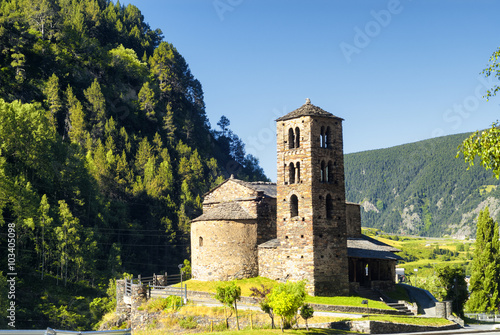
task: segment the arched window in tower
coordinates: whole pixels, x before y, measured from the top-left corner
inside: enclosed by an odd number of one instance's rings
[[[329,161],[327,167],[327,174],[326,179],[327,177],[327,182],[332,183],[333,181],[333,165],[332,161]]]
[[[199,246],[202,247],[203,245],[203,237],[200,236],[199,239]]]
[[[323,161],[321,161],[321,163],[320,170],[321,168],[320,175],[320,182],[325,182],[325,162]]]
[[[299,183],[300,181],[300,162],[297,162],[296,165],[296,182]]]
[[[323,126],[321,127],[320,136],[320,147],[323,148],[324,146],[324,134],[325,130]]]
[[[331,132],[330,127],[327,127],[325,132],[324,141],[324,148],[329,148],[331,144]]]
[[[290,198],[290,215],[291,217],[295,217],[298,216],[298,199],[296,195],[292,195]]]
[[[299,127],[296,127],[295,130],[295,148],[299,148],[300,146],[300,131]]]
[[[326,197],[326,218],[330,219],[333,218],[333,200],[330,194],[329,193]]]
[[[289,168],[289,184],[291,184],[295,183],[295,168],[293,163],[290,163]]]
[[[288,134],[288,139],[289,149],[293,149],[295,144],[294,132],[293,128],[290,128]]]

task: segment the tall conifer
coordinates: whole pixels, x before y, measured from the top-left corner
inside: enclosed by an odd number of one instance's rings
[[[477,231],[474,255],[472,266],[472,272],[470,280],[470,287],[471,295],[467,303],[467,309],[473,311],[492,311],[497,309],[500,304],[499,290],[500,276],[500,248],[498,224],[491,218],[488,207],[479,213],[477,227]]]

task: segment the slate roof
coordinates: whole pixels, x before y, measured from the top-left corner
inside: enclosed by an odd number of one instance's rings
[[[204,213],[191,221],[200,221],[223,220],[250,220],[257,219],[257,217],[252,215],[246,211],[243,207],[236,202],[225,202],[217,205],[211,208],[204,210]]]
[[[260,182],[248,182],[236,179],[231,179],[234,181],[242,185],[259,192],[263,192],[264,194],[265,195],[271,197],[276,198],[277,194],[277,188],[276,183],[258,181]]]
[[[348,253],[348,257],[359,258],[383,259],[388,260],[401,260],[403,259],[399,256],[394,253],[402,251],[384,243],[364,235],[360,235],[362,236],[358,238],[347,238]]]
[[[342,120],[342,118],[337,117],[330,113],[324,110],[319,107],[312,104],[309,99],[306,99],[306,103],[297,109],[275,120],[278,121],[283,121],[304,116],[319,116],[332,118],[336,118]]]
[[[276,238],[263,243],[259,245],[258,244],[258,248],[276,248],[280,246],[280,243],[278,239]]]
[[[258,192],[263,192],[263,195],[266,196],[276,198],[277,194],[277,190],[276,183],[259,181],[257,182],[248,182],[234,178],[232,174],[231,177],[227,179],[223,182],[210,190],[203,195],[205,197],[212,192],[227,182],[232,181],[237,183],[245,187],[249,188]]]

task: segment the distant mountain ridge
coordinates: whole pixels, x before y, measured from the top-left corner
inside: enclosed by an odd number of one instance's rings
[[[491,171],[487,171],[477,163],[467,171],[467,165],[462,158],[455,158],[460,143],[470,134],[464,133],[425,140],[389,148],[346,154],[345,159],[346,195],[348,201],[362,204],[362,226],[378,228],[391,233],[408,234],[426,236],[437,236],[450,235],[458,238],[475,237],[477,213],[488,205],[494,220],[499,220],[500,208],[500,182],[493,175]]]

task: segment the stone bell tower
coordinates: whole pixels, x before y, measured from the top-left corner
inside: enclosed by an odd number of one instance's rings
[[[314,295],[325,296],[349,293],[344,172],[343,154],[342,119],[333,115],[314,105],[307,99],[303,106],[277,119],[277,234],[280,263],[281,279],[295,281],[306,279],[309,292]]]

